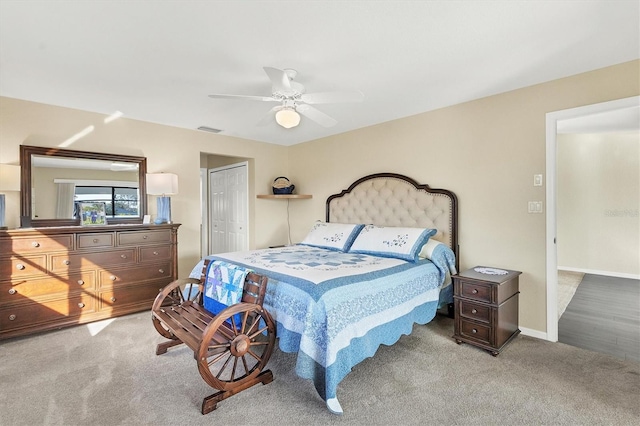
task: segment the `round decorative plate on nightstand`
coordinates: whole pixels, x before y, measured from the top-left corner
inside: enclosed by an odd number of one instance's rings
[[[508,274],[508,271],[500,269],[495,268],[481,267],[477,267],[473,269],[475,270],[474,271],[484,274],[493,275],[504,275]]]

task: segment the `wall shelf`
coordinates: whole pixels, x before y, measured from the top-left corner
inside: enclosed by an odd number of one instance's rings
[[[312,195],[304,194],[259,194],[256,198],[263,199],[308,199],[312,198]]]

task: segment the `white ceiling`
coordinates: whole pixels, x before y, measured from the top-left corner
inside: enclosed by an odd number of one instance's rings
[[[292,145],[591,70],[640,58],[640,4],[639,0],[423,1],[62,1],[25,1],[1,0],[0,5],[0,95],[107,114],[122,110],[124,117],[190,129],[205,126],[222,130],[222,134],[283,145]],[[273,123],[263,127],[255,125],[273,107],[273,103],[216,99],[206,96],[213,93],[270,96],[272,87],[262,67],[297,69],[297,80],[310,92],[361,90],[365,97],[362,103],[318,105],[318,109],[339,121],[333,128],[324,128],[304,118],[298,127],[286,130]]]

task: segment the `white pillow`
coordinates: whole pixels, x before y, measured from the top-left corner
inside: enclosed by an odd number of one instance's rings
[[[382,257],[390,257],[413,262],[418,261],[418,254],[429,238],[437,233],[436,229],[420,228],[396,227],[387,227],[371,225],[367,225],[360,232],[351,246],[349,252],[354,253],[369,254]]]
[[[362,224],[348,224],[334,223],[316,222],[301,244],[311,246],[347,252],[356,237],[364,225]]]

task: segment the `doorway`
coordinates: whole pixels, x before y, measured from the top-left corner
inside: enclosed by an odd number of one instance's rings
[[[558,128],[564,125],[567,121],[604,113],[638,108],[640,104],[640,96],[628,98],[582,107],[548,113],[546,117],[546,164],[547,176],[546,199],[547,208],[546,215],[547,228],[546,233],[546,279],[547,285],[546,289],[547,299],[547,341],[558,342],[558,277],[557,226],[557,170]]]

